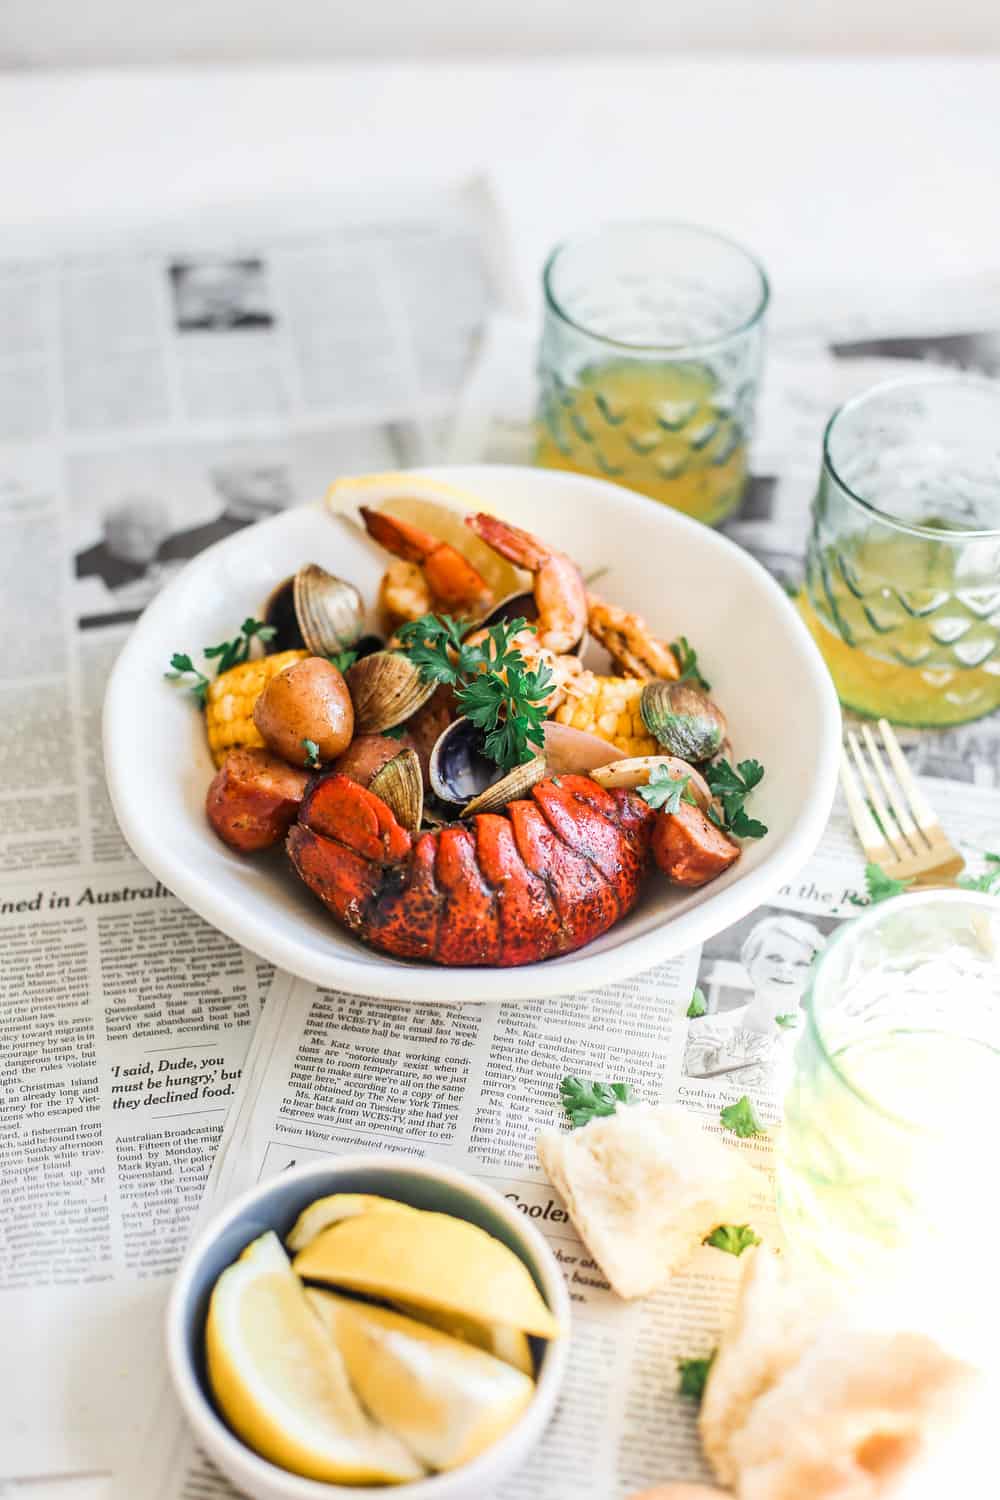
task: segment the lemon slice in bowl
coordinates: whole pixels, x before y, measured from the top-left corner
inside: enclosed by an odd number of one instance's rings
[[[303,1249],[325,1229],[334,1224],[366,1212],[416,1212],[410,1206],[395,1200],[372,1194],[337,1193],[314,1200],[299,1216],[286,1238],[286,1244],[289,1250],[297,1252]]]
[[[454,1312],[426,1307],[417,1307],[413,1304],[396,1300],[393,1305],[399,1312],[490,1354],[529,1376],[534,1375],[534,1361],[528,1337],[519,1329],[508,1326],[481,1322]]]
[[[369,1212],[344,1220],[323,1231],[294,1258],[294,1270],[302,1277],[389,1300],[409,1302],[413,1307],[456,1313],[481,1323],[505,1325],[549,1339],[559,1336],[559,1325],[541,1296],[524,1262],[505,1245],[472,1223],[444,1214],[418,1210],[405,1213]]]
[[[205,1337],[209,1380],[219,1408],[233,1430],[257,1453],[290,1472],[328,1482],[351,1484],[397,1483],[423,1476],[423,1468],[399,1439],[367,1417],[352,1389],[338,1347],[312,1309],[276,1235],[270,1231],[254,1241],[218,1279],[211,1295]]]
[[[496,553],[465,524],[465,516],[489,508],[475,494],[425,476],[403,472],[389,472],[379,474],[344,478],[334,482],[326,494],[326,505],[333,515],[346,515],[357,522],[359,505],[363,505],[418,527],[454,547],[473,565],[492,590],[497,602],[530,589],[530,576]]]
[[[505,1434],[516,1423],[532,1398],[535,1383],[526,1375],[486,1353],[399,1313],[313,1289],[305,1294],[341,1352],[351,1380],[366,1408],[430,1467],[443,1471],[471,1461]]]

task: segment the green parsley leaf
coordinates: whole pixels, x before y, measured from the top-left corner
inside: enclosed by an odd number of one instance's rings
[[[677,813],[682,801],[696,804],[689,786],[691,777],[687,774],[679,778],[672,777],[667,765],[659,764],[652,768],[648,784],[637,788],[638,794],[649,806],[668,814]]]
[[[317,742],[308,738],[303,738],[301,742],[306,752],[306,766],[313,769],[320,767],[319,748]]]
[[[574,1127],[584,1126],[593,1118],[613,1115],[619,1104],[631,1104],[635,1102],[630,1086],[626,1083],[606,1083],[591,1081],[568,1075],[560,1082],[560,1095],[561,1101]]]
[[[406,727],[405,723],[401,723],[393,727],[381,730],[380,734],[385,737],[398,741],[402,739],[406,732]]]
[[[748,1248],[761,1243],[760,1239],[748,1225],[726,1225],[719,1226],[706,1236],[702,1243],[738,1257]]]
[[[735,769],[725,760],[716,761],[706,769],[705,775],[711,790],[722,806],[721,817],[714,806],[709,809],[708,816],[720,828],[742,838],[763,838],[769,829],[758,820],[750,818],[744,811],[744,802],[765,775],[763,766],[755,759],[747,759],[738,763]]]
[[[703,991],[699,987],[695,987],[686,1012],[686,1017],[690,1019],[695,1019],[704,1016],[707,1012],[707,1005]]]
[[[425,680],[452,685],[458,680],[458,670],[455,658],[461,657],[463,626],[451,616],[429,614],[400,627],[395,634],[402,651],[420,671]]]
[[[203,648],[203,653],[206,658],[217,660],[216,675],[220,675],[238,665],[248,660],[252,638],[256,637],[265,642],[273,638],[276,633],[276,627],[268,625],[251,617],[247,617],[242,624],[240,632],[234,639],[216,645]]]
[[[357,651],[353,650],[344,650],[336,654],[330,655],[326,658],[343,674],[354,664],[358,657]]]
[[[775,1021],[778,1026],[784,1029],[791,1029],[796,1027],[798,1023],[797,1016],[793,1013],[785,1013],[776,1016]]]
[[[678,1369],[680,1377],[678,1389],[680,1394],[694,1398],[700,1404],[711,1367],[718,1351],[714,1349],[708,1357],[678,1360]]]
[[[852,904],[863,907],[872,905],[901,894],[913,883],[911,879],[899,880],[890,877],[877,863],[867,863],[864,875],[867,894],[867,898],[852,895],[847,898]]]
[[[711,686],[700,671],[697,652],[691,647],[686,637],[682,636],[675,641],[671,643],[671,649],[677,659],[680,672],[679,681],[692,680],[702,691],[709,692]]]
[[[1000,855],[994,853],[986,852],[984,858],[990,868],[976,877],[966,876],[959,877],[956,884],[963,889],[990,894],[1000,894]]]
[[[190,674],[194,676],[194,682],[188,685],[189,691],[203,710],[205,706],[209,680],[207,676],[195,667],[189,654],[176,652],[170,658],[171,669],[163,674],[169,680],[179,680]]]
[[[742,1138],[766,1134],[765,1128],[758,1120],[748,1096],[744,1095],[734,1104],[724,1107],[720,1112],[720,1119],[723,1126]]]

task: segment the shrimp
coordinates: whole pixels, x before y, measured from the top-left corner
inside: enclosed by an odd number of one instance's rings
[[[654,637],[642,617],[611,604],[592,594],[587,594],[587,625],[591,634],[606,650],[627,676],[642,679],[658,678],[676,680],[680,674],[675,654],[667,644]]]
[[[578,566],[565,554],[547,547],[538,538],[487,513],[466,516],[466,523],[481,539],[502,556],[533,574],[533,589],[537,610],[537,643],[559,655],[572,651],[583,635],[587,619],[586,591]]]
[[[433,611],[433,601],[427,581],[418,565],[397,558],[388,567],[381,581],[378,599],[380,610],[389,628],[393,630],[404,622],[416,620]]]
[[[360,511],[369,535],[397,557],[420,567],[434,603],[443,610],[460,612],[468,616],[482,615],[493,601],[493,591],[472,564],[454,547],[411,523],[361,505]]]

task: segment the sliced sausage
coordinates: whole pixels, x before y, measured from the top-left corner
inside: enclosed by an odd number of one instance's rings
[[[738,844],[714,825],[700,808],[682,802],[676,814],[658,813],[654,827],[652,845],[655,862],[673,883],[689,887],[699,886],[717,877],[739,857],[740,849]]]
[[[251,852],[274,845],[283,839],[296,818],[309,777],[307,773],[291,766],[269,752],[261,749],[231,750],[209,786],[206,801],[206,811],[209,822],[222,841],[239,852]]]

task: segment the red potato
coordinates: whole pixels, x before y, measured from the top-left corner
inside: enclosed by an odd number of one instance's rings
[[[269,681],[255,704],[253,715],[255,726],[268,747],[290,764],[305,767],[314,765],[312,746],[320,763],[327,764],[348,748],[354,732],[354,712],[351,698],[342,674],[334,664],[322,657],[309,657],[287,667]]]
[[[398,739],[387,735],[371,734],[356,736],[347,749],[332,764],[330,769],[348,777],[363,786],[368,787],[375,775],[404,749],[414,747],[410,734],[404,734]]]
[[[717,877],[740,856],[739,845],[714,825],[700,808],[682,802],[676,814],[658,813],[653,833],[652,844],[654,859],[659,867],[673,883],[687,887],[698,887]]]
[[[252,852],[280,843],[295,822],[309,776],[262,749],[231,750],[209,786],[206,801],[206,812],[209,823],[223,842],[239,852]]]

